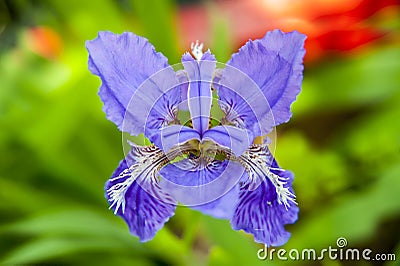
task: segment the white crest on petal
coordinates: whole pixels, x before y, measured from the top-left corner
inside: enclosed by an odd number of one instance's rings
[[[285,187],[286,183],[287,185],[288,178],[285,178],[275,174],[270,171],[269,170],[267,175],[270,180],[273,184],[275,186],[276,192],[278,196],[277,200],[279,204],[283,203],[287,211],[289,206],[290,208],[289,201],[297,205],[297,203],[295,199],[296,197],[289,189],[289,187]]]
[[[158,173],[162,167],[169,163],[173,159],[182,154],[186,150],[191,149],[191,146],[186,143],[181,145],[175,146],[166,154],[156,146],[139,146],[133,143],[129,142],[132,148],[128,155],[135,163],[125,169],[117,176],[111,179],[110,182],[126,178],[123,182],[117,183],[107,189],[107,193],[110,203],[110,209],[116,206],[114,211],[115,215],[121,207],[124,214],[126,203],[125,197],[126,193],[135,180],[139,178],[141,183],[146,182],[153,182],[153,184],[157,184],[158,180]]]
[[[249,178],[249,190],[254,190],[260,182],[264,182],[261,179],[266,176],[271,182],[275,188],[277,196],[277,202],[284,205],[287,211],[290,206],[289,201],[297,205],[296,196],[288,189],[290,188],[287,184],[289,180],[288,178],[282,177],[272,172],[271,170],[278,171],[286,171],[282,169],[270,167],[273,158],[266,144],[258,145],[254,144],[244,153],[240,157],[236,158],[245,168],[248,174]]]
[[[125,194],[134,181],[140,177],[142,182],[156,182],[157,176],[159,171],[168,161],[167,156],[158,148],[154,146],[137,146],[132,144],[132,149],[129,155],[133,157],[135,163],[128,168],[122,171],[119,176],[111,179],[110,181],[126,178],[123,182],[114,184],[107,190],[107,194],[111,203],[110,208],[115,207],[114,213],[116,214],[121,206],[124,214],[126,205]]]
[[[115,184],[107,190],[107,194],[111,203],[110,208],[109,206],[110,210],[114,205],[115,207],[114,214],[117,214],[118,211],[121,206],[123,214],[125,210],[125,196],[126,192],[136,178],[133,176],[130,168],[127,168],[116,177],[111,179],[110,181],[114,181],[120,179],[124,179],[122,178],[128,177],[124,182]]]
[[[199,61],[200,61],[204,53],[203,54],[203,50],[204,44],[203,43],[199,43],[199,42],[197,39],[195,43],[192,42],[191,47],[192,54],[198,62]]]

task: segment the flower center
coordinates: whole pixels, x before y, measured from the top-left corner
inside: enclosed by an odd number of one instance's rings
[[[187,143],[193,148],[184,153],[188,156],[189,159],[201,159],[206,161],[207,162],[211,162],[215,160],[222,161],[226,159],[228,159],[228,155],[227,150],[212,141],[208,140],[204,140],[200,142],[199,140],[191,140]]]

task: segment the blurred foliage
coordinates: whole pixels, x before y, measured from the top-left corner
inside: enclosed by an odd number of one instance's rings
[[[263,246],[254,243],[251,236],[232,230],[228,221],[214,219],[180,206],[176,214],[152,241],[143,244],[130,234],[126,225],[108,209],[103,190],[104,183],[123,157],[121,134],[113,124],[106,120],[97,93],[100,81],[87,71],[87,53],[84,47],[85,41],[96,37],[98,30],[108,30],[119,33],[128,30],[146,37],[175,64],[184,49],[178,46],[178,32],[175,18],[178,8],[174,1],[109,0],[87,1],[35,1],[0,1],[0,216],[0,263],[8,265],[22,264],[143,265],[264,265],[285,264],[278,261],[261,261],[257,259],[257,250]],[[291,122],[279,128],[276,155],[282,167],[293,171],[296,177],[294,185],[301,211],[298,223],[287,227],[293,236],[284,248],[311,248],[320,249],[335,245],[338,237],[346,237],[350,247],[369,248],[381,253],[395,253],[400,258],[400,138],[400,45],[398,35],[395,41],[378,43],[349,55],[335,58],[330,57],[306,67],[303,89],[293,107],[294,115]],[[222,19],[215,21],[214,39],[212,49],[221,61],[228,59],[232,48],[229,38],[229,29]],[[340,265],[341,262],[321,261],[312,265]],[[399,18],[392,25],[400,25]],[[343,262],[344,266],[356,262]],[[301,266],[307,262],[296,262]]]

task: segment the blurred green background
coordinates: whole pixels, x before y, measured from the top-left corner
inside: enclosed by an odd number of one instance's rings
[[[118,33],[129,30],[147,38],[174,63],[178,63],[182,53],[189,49],[191,40],[200,39],[224,63],[247,39],[261,37],[272,28],[295,29],[308,35],[303,89],[293,107],[294,116],[289,123],[278,127],[276,156],[281,166],[295,173],[295,188],[301,212],[297,223],[286,227],[293,235],[284,248],[313,248],[319,250],[336,245],[337,237],[346,237],[350,248],[370,248],[375,253],[395,253],[399,262],[400,255],[400,21],[398,1],[369,1],[365,0],[333,1],[176,1],[138,0],[56,1],[0,0],[0,264],[9,265],[43,264],[116,265],[281,265],[286,263],[276,260],[258,261],[257,250],[263,246],[253,242],[252,236],[232,230],[228,221],[214,219],[183,207],[177,208],[176,214],[151,242],[142,244],[130,234],[123,220],[113,215],[104,197],[103,185],[123,157],[121,134],[115,126],[105,118],[97,91],[101,81],[87,70],[87,54],[83,42],[95,38],[99,30],[109,30]],[[299,265],[396,265],[396,262],[332,261],[326,260],[316,262],[304,261],[290,262]]]

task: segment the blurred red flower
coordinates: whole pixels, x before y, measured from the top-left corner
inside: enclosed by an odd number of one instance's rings
[[[381,18],[385,16],[377,16],[378,13],[393,14],[397,12],[385,12],[390,8],[398,10],[400,4],[399,0],[304,0],[238,0],[234,1],[226,0],[214,1],[212,5],[199,5],[182,7],[179,12],[179,24],[184,37],[182,41],[186,44],[198,38],[205,42],[211,41],[208,37],[213,30],[211,22],[219,18],[223,18],[228,22],[231,36],[235,47],[239,47],[249,39],[254,39],[262,37],[266,31],[277,28],[287,31],[295,30],[307,34],[306,47],[307,51],[306,58],[307,62],[315,60],[332,51],[349,51],[378,39],[383,36],[386,32],[377,26],[378,22],[375,17]]]

